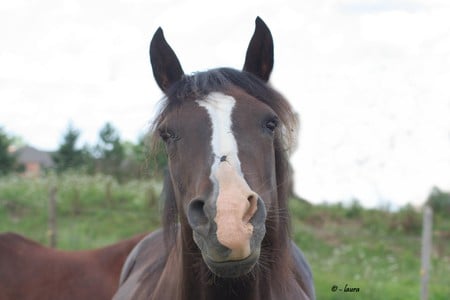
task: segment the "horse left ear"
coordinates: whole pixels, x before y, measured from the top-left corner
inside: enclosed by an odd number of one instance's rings
[[[150,58],[154,77],[158,85],[162,91],[166,93],[170,86],[176,82],[181,79],[184,74],[180,63],[176,55],[165,39],[162,29],[158,28],[154,35],[150,44]]]
[[[244,64],[243,71],[249,72],[258,77],[266,82],[268,81],[272,70],[274,61],[273,56],[273,39],[270,30],[260,17],[257,17],[255,21],[255,30],[248,47]]]

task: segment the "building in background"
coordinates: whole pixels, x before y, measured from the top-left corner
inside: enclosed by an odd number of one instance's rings
[[[54,167],[54,162],[52,158],[51,152],[42,151],[30,146],[25,146],[16,150],[15,152],[17,164],[20,166],[20,170],[22,174],[28,177],[35,177],[40,175],[49,169]]]

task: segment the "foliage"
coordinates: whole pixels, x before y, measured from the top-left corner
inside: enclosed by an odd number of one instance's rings
[[[363,207],[362,206],[357,199],[353,199],[350,206],[346,211],[346,214],[345,214],[347,218],[356,218],[360,217],[363,211]]]
[[[167,162],[167,156],[164,148],[158,143],[152,143],[150,134],[144,135],[139,138],[137,143],[122,140],[118,131],[112,124],[108,122],[102,128],[99,133],[97,144],[92,146],[87,144],[81,148],[77,146],[81,132],[70,123],[63,135],[61,143],[57,151],[51,155],[55,164],[55,169],[58,174],[68,171],[75,171],[90,175],[101,174],[109,175],[122,182],[135,179],[154,178],[162,178]],[[8,145],[12,142],[16,144],[21,144],[24,142],[17,138],[13,139],[6,137],[0,129],[0,166],[2,166],[2,159],[7,156],[2,155],[2,149],[7,149]],[[0,175],[10,169],[10,167],[5,166],[0,169]],[[25,170],[14,167],[15,170],[20,173]]]
[[[161,187],[160,182],[131,180],[121,184],[111,176],[101,175],[89,176],[78,173],[66,172],[58,176],[54,174],[44,177],[29,179],[13,176],[3,177],[0,181],[0,232],[7,231],[15,231],[44,244],[48,244],[47,227],[47,222],[49,191],[51,187],[57,187],[57,207],[58,247],[64,249],[82,249],[98,247],[129,237],[134,234],[155,229],[159,224],[159,194]]]
[[[438,187],[434,187],[431,192],[427,200],[427,204],[430,205],[435,213],[440,214],[444,216],[450,217],[450,193],[441,191]]]
[[[416,217],[421,221],[421,214],[409,205],[396,212],[392,212],[378,209],[365,209],[354,203],[347,207],[341,204],[309,206],[299,201],[291,201],[291,211],[293,218],[293,236],[296,243],[302,248],[313,270],[317,299],[417,299],[420,292],[420,254],[421,232],[414,226],[400,226],[392,229],[390,224],[409,224],[409,220],[414,219],[413,224],[417,224]],[[428,299],[449,299],[450,291],[447,280],[450,270],[450,219],[438,218],[434,224],[433,232],[436,237],[439,233],[439,237],[433,240],[434,253],[432,257],[432,268],[429,286],[430,295]],[[333,292],[331,289],[334,284],[343,289],[346,284],[350,287],[360,287],[360,292]],[[358,213],[354,214],[356,206]]]
[[[1,127],[0,128],[0,176],[5,175],[12,171],[15,165],[15,157],[9,152],[9,148],[12,142],[12,138],[8,137]]]
[[[99,164],[99,169],[103,174],[112,175],[117,178],[121,178],[120,166],[124,159],[125,155],[124,148],[121,142],[120,136],[118,131],[112,124],[108,122],[104,126],[100,131],[99,136],[100,139],[99,142],[95,148],[95,156],[97,157]]]
[[[390,228],[394,230],[399,230],[407,233],[420,234],[422,226],[422,221],[421,214],[409,204],[399,210],[396,218],[390,220]]]
[[[65,134],[64,134],[62,143],[57,151],[52,155],[56,168],[57,172],[61,172],[72,169],[76,169],[81,167],[83,163],[83,153],[81,149],[77,149],[76,146],[78,139],[80,135],[80,131],[74,128],[70,123]]]

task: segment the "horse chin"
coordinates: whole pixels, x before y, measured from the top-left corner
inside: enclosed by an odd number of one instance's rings
[[[240,260],[231,260],[218,262],[204,256],[203,258],[206,264],[212,273],[219,277],[224,278],[238,278],[244,276],[252,271],[256,264],[259,258],[260,251],[258,250],[252,252],[247,258]]]

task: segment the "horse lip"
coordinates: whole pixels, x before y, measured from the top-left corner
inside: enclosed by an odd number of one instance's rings
[[[214,258],[208,257],[208,261],[214,264],[218,264],[235,263],[244,262],[249,259],[254,255],[252,254],[251,254],[246,257],[242,259],[236,260],[226,260],[220,261],[212,259]]]
[[[249,256],[243,259],[239,260],[235,260],[217,261],[212,259],[208,257],[204,257],[205,262],[209,269],[215,274],[220,277],[229,278],[236,278],[246,274],[250,272],[256,264],[259,257],[260,251],[258,250],[252,252]]]

